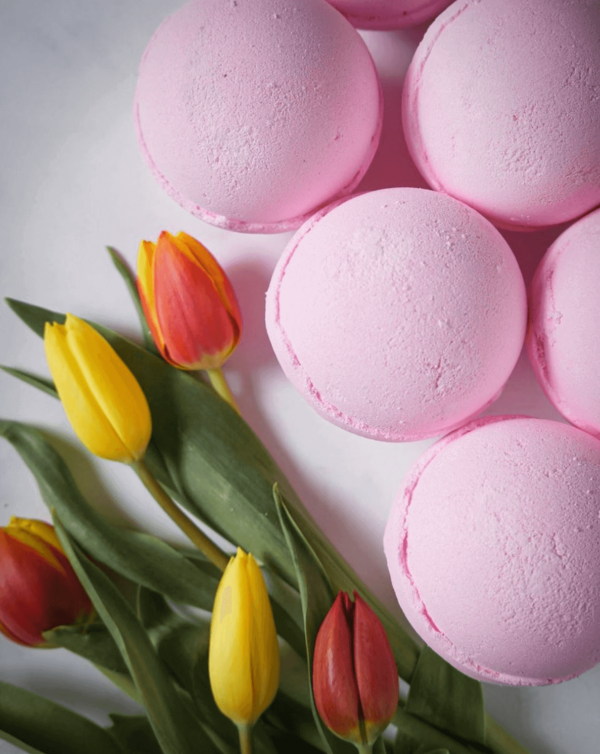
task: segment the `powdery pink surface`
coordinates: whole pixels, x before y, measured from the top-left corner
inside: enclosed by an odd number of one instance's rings
[[[415,26],[432,18],[449,5],[452,0],[327,0],[335,7],[346,16],[353,25],[363,29],[397,29]]]
[[[430,437],[460,426],[495,400],[516,363],[524,340],[526,321],[526,295],[522,276],[511,250],[495,228],[474,210],[447,196],[423,189],[397,188],[362,194],[327,208],[308,221],[291,240],[275,269],[267,295],[267,329],[276,355],[286,375],[311,406],[329,420],[353,432],[381,440],[400,441]]]
[[[482,418],[440,440],[422,456],[407,477],[393,505],[384,536],[385,551],[394,588],[405,615],[423,640],[458,669],[481,680],[511,685],[547,685],[567,680],[594,666],[600,659],[600,441],[566,424],[523,417]]]
[[[600,352],[598,337],[600,326],[600,209],[577,222],[560,235],[542,259],[530,286],[530,322],[526,342],[530,360],[538,380],[551,402],[572,423],[600,438]]]
[[[135,100],[135,115],[140,147],[152,171],[167,193],[192,214],[220,227],[249,232],[277,232],[298,227],[319,206],[351,191],[359,183],[376,150],[381,130],[382,104],[379,82],[370,54],[357,32],[336,10],[321,0],[302,0],[301,4],[282,0],[195,0],[165,20],[151,39],[141,62]]]
[[[470,204],[500,226],[526,230],[547,226],[575,218],[600,204],[600,4],[595,0],[457,0],[431,24],[414,56],[405,81],[403,100],[404,129],[411,156],[430,185]]]

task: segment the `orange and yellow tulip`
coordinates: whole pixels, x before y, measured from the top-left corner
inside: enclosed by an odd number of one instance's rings
[[[17,518],[13,517],[8,526],[0,528],[0,632],[16,643],[32,647],[49,646],[42,635],[44,631],[50,630],[62,625],[70,625],[81,621],[93,611],[91,603],[64,553],[52,526],[42,521]]]

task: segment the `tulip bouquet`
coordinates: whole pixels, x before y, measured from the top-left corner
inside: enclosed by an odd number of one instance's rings
[[[0,737],[34,754],[175,754],[296,751],[341,754],[352,751],[403,754],[506,754],[525,751],[485,713],[480,684],[456,671],[426,647],[421,649],[374,597],[315,525],[265,448],[242,419],[220,369],[241,336],[241,318],[234,292],[223,270],[204,247],[188,235],[162,233],[157,243],[141,243],[137,281],[116,253],[110,252],[140,312],[144,343],[139,346],[102,326],[20,302],[8,301],[13,310],[43,340],[52,380],[12,369],[6,371],[62,401],[67,416],[83,445],[95,455],[129,465],[155,500],[187,536],[195,548],[182,551],[149,534],[117,528],[88,504],[50,438],[29,425],[0,421],[0,434],[13,445],[35,477],[54,524],[14,519],[0,533],[0,629],[8,639],[32,647],[62,647],[81,656],[142,705],[145,714],[133,717],[112,715],[113,725],[107,729],[32,693],[0,682]],[[233,557],[216,544],[213,531],[232,544]],[[398,676],[411,685],[407,698],[400,698]],[[302,671],[300,676],[288,672],[291,661]],[[189,372],[206,369],[208,379]]]

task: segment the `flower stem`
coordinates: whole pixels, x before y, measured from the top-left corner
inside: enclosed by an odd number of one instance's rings
[[[240,725],[238,726],[240,747],[241,754],[251,754],[251,726]]]
[[[167,514],[200,551],[220,570],[224,571],[229,561],[229,557],[199,528],[193,522],[171,499],[164,491],[144,462],[140,460],[131,464],[147,489]]]
[[[373,744],[356,744],[357,749],[359,753],[360,754],[372,754],[373,750]]]
[[[207,370],[208,375],[211,383],[216,392],[239,414],[241,413],[236,401],[223,374],[222,370],[219,368]]]

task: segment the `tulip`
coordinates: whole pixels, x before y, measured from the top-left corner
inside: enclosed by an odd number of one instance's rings
[[[248,731],[273,700],[279,684],[280,660],[275,625],[267,591],[261,572],[253,556],[238,548],[237,555],[230,560],[220,582],[216,595],[212,615],[209,650],[209,676],[214,699],[221,712],[239,727],[243,751],[249,751]]]
[[[360,750],[367,751],[389,724],[397,709],[399,698],[398,674],[389,640],[379,619],[366,603],[354,591],[354,603],[346,593],[340,592],[320,627],[315,644],[313,663],[313,691],[316,708],[327,727],[340,737],[357,745]]]
[[[176,237],[165,231],[161,233],[156,244],[148,241],[141,241],[138,257],[138,289],[144,312],[156,346],[165,360],[175,367],[188,370],[218,370],[237,346],[241,333],[241,316],[234,291],[225,273],[216,260],[201,243],[181,231]]]
[[[64,325],[46,323],[44,338],[46,358],[60,398],[70,423],[81,441],[92,453],[106,459],[131,463],[143,457],[151,435],[151,417],[147,401],[134,376],[109,344],[94,328],[69,313]]]
[[[79,622],[91,613],[92,605],[63,551],[52,526],[41,521],[16,518],[12,517],[8,526],[0,528],[0,631],[16,643],[33,647],[50,646],[43,637],[43,632],[64,625],[69,625]]]

